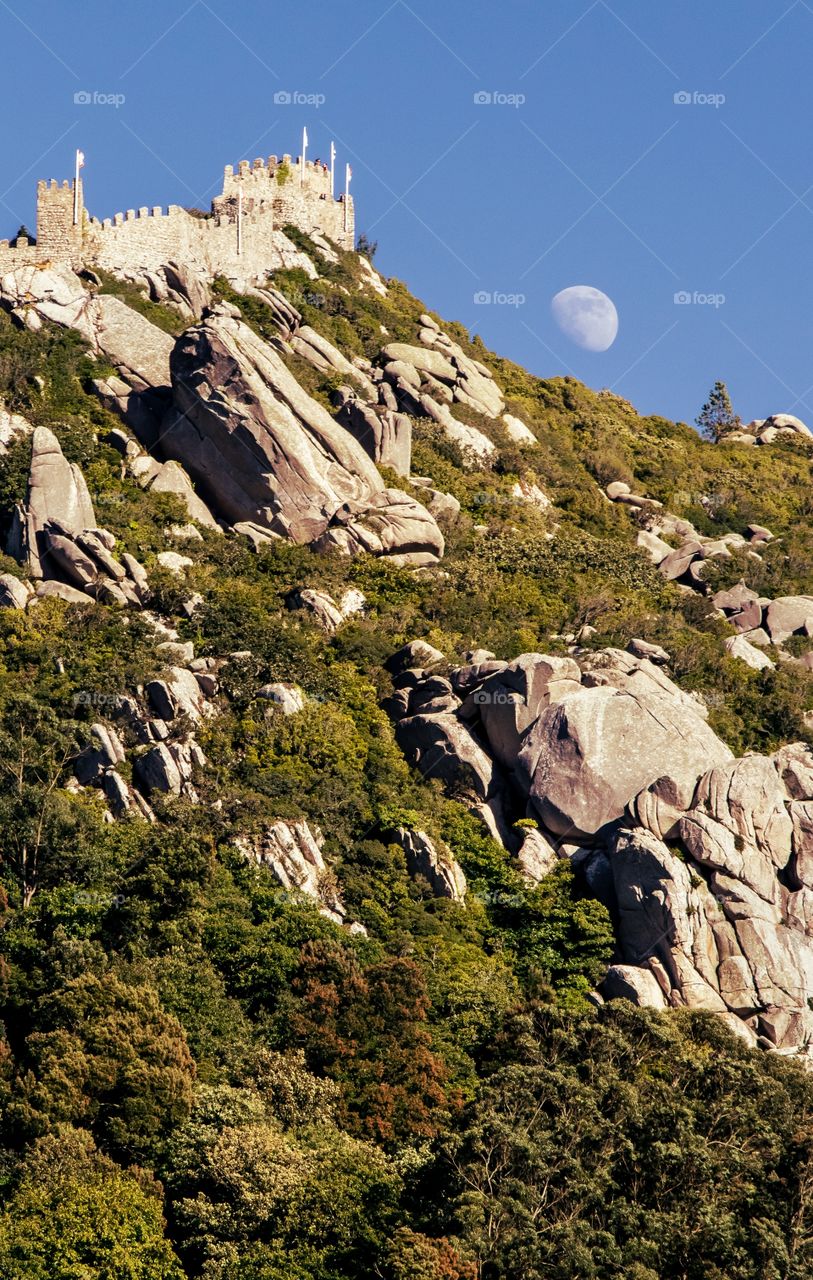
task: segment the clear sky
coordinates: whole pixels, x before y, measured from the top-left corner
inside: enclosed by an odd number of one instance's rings
[[[692,421],[715,378],[725,379],[743,419],[785,411],[813,419],[813,0],[450,0],[357,0],[344,6],[322,0],[144,0],[116,5],[115,0],[0,0],[2,130],[0,237],[34,221],[34,187],[37,177],[70,178],[75,148],[86,151],[86,203],[101,218],[133,206],[175,203],[208,207],[227,162],[298,150],[303,123],[309,128],[312,156],[326,157],[331,137],[353,166],[358,228],[380,243],[376,261],[445,317],[462,321],[492,347],[543,376],[571,372],[594,387],[610,386],[644,411]],[[549,311],[552,295],[577,283],[597,287],[613,298],[621,318],[618,340],[606,353],[583,352],[558,330]]]

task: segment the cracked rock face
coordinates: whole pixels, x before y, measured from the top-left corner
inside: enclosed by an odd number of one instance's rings
[[[693,788],[680,791],[665,778],[635,799],[629,813],[640,825],[620,830],[610,843],[609,853],[615,887],[618,935],[628,983],[626,992],[612,970],[608,976],[607,995],[637,993],[637,1003],[710,1009],[721,1014],[738,1034],[761,1047],[808,1056],[813,1038],[813,1018],[807,1001],[813,993],[813,861],[810,857],[813,804],[813,754],[804,744],[791,744],[770,757],[751,755],[711,768]]]
[[[270,825],[260,836],[253,839],[242,838],[237,841],[237,847],[246,858],[268,866],[284,889],[302,894],[317,903],[322,914],[339,924],[344,923],[347,914],[330,875],[322,853],[322,835],[318,828],[311,828],[305,820],[287,821],[280,820]]]
[[[772,757],[750,754],[738,760],[708,727],[704,704],[672,683],[662,666],[620,649],[576,653],[576,659],[527,654],[506,664],[483,652],[463,666],[437,672],[444,655],[413,642],[391,659],[394,692],[385,702],[406,756],[424,776],[437,778],[476,813],[516,859],[517,870],[537,882],[562,858],[571,858],[613,914],[619,952],[605,979],[604,995],[658,1008],[682,1006],[714,1012],[750,1045],[813,1059],[813,868],[813,750],[802,742],[783,747]],[[532,815],[540,825],[519,843],[515,823]]]
[[[351,553],[364,548],[375,554],[424,554],[434,559],[443,552],[443,538],[433,518],[421,505],[396,490],[387,490],[367,452],[296,381],[277,353],[234,316],[214,313],[179,339],[171,360],[175,411],[163,442],[167,452],[179,460],[231,521],[250,522],[296,542],[334,545]]]
[[[813,865],[810,860],[810,800],[791,798],[796,790],[812,788],[800,782],[811,762],[810,750],[798,743],[771,758],[754,755],[711,769],[699,782],[668,845],[643,826],[620,831],[612,843],[610,857],[617,900],[619,942],[626,964],[655,979],[666,1004],[711,1009],[739,1020],[739,1032],[762,1047],[808,1055],[813,1034],[813,1016],[807,1002],[813,990]],[[637,979],[644,1004],[656,1004],[649,977]],[[636,804],[639,817],[646,817],[646,808]],[[788,778],[793,791],[782,778],[790,764]]]

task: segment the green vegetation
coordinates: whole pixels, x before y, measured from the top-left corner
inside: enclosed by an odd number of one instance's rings
[[[422,636],[456,662],[466,650],[565,652],[560,635],[591,624],[593,646],[625,645],[632,634],[666,646],[679,684],[707,699],[712,725],[738,753],[806,737],[813,679],[801,666],[757,673],[725,656],[726,624],[662,579],[636,545],[636,520],[602,496],[599,486],[621,478],[711,534],[766,523],[778,537],[755,558],[736,555],[708,568],[714,586],[745,580],[762,594],[806,591],[813,572],[809,450],[795,439],[757,450],[711,444],[686,425],[637,415],[627,402],[565,378],[538,379],[490,352],[458,324],[444,326],[471,355],[489,366],[539,443],[518,447],[495,421],[467,415],[497,446],[491,466],[472,471],[434,425],[416,423],[413,469],[459,499],[462,515],[448,527],[444,575],[431,580],[384,562],[320,554],[278,540],[256,554],[238,537],[207,533],[182,548],[194,561],[184,589],[154,562],[181,510],[176,499],[137,488],[104,438],[113,421],[89,390],[101,368],[67,330],[24,331],[0,313],[0,401],[56,431],[69,458],[84,467],[101,523],[148,566],[157,608],[204,657],[243,653],[222,668],[218,712],[198,733],[209,764],[196,784],[200,801],[156,800],[157,822],[106,822],[99,792],[64,789],[91,726],[163,670],[149,627],[135,614],[49,602],[28,613],[0,612],[0,1280],[359,1280],[588,1280],[801,1280],[813,1273],[812,1079],[790,1062],[750,1052],[710,1015],[594,1006],[589,997],[614,952],[611,920],[567,865],[532,887],[463,805],[406,765],[379,701],[392,690],[384,661],[403,642]],[[376,356],[383,340],[416,342],[423,305],[395,280],[384,298],[368,289],[356,254],[329,264],[304,234],[289,234],[320,266],[318,282],[290,269],[272,279],[311,325],[350,355]],[[330,872],[359,931],[342,929],[237,849],[275,819],[303,817],[322,829]],[[407,825],[444,842],[468,876],[467,905],[436,899],[410,876],[394,828]],[[368,609],[331,637],[285,604],[291,590],[364,591]],[[0,457],[0,522],[23,495],[31,447],[23,440]],[[307,696],[304,710],[289,717],[254,693],[270,680],[294,680]],[[179,318],[106,277],[102,286],[175,333]],[[277,333],[266,306],[216,285],[265,339]],[[555,505],[542,512],[513,496],[517,480],[537,482]],[[291,359],[306,388],[328,406],[329,379]],[[203,599],[191,620],[179,608],[190,590]]]
[[[150,300],[142,289],[98,268],[95,273],[101,281],[100,293],[113,295],[118,298],[158,327],[174,335],[181,333],[187,325],[175,308],[162,306]],[[196,216],[195,211],[187,210]]]
[[[726,431],[735,429],[741,425],[741,420],[734,412],[726,385],[718,380],[712,389],[708,401],[704,404],[696,421],[702,437],[717,442]]]

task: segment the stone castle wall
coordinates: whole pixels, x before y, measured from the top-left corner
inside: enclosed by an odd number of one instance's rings
[[[307,233],[320,232],[345,249],[355,247],[354,202],[331,198],[329,174],[322,165],[272,157],[268,161],[242,162],[236,169],[226,167],[222,195],[214,199],[209,217],[195,216],[179,206],[143,208],[120,213],[103,221],[86,216],[81,182],[79,186],[80,223],[74,227],[74,191],[72,183],[39,183],[37,197],[37,243],[0,241],[0,274],[44,262],[65,262],[76,268],[96,266],[113,271],[155,271],[166,262],[175,261],[195,267],[210,277],[217,274],[263,279],[279,262],[284,241],[280,229],[291,223]],[[242,191],[242,231],[238,237],[238,206]]]

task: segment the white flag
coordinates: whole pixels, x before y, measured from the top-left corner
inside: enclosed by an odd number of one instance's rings
[[[352,169],[349,163],[346,167],[346,185],[349,187],[352,177]]]
[[[336,154],[336,150],[335,143],[331,142],[330,152],[331,160],[331,166],[335,163]]]
[[[76,155],[77,169],[81,169],[85,164],[85,155],[81,150],[77,150]]]
[[[308,147],[309,143],[309,139],[308,134],[306,126],[303,130],[303,149]]]

